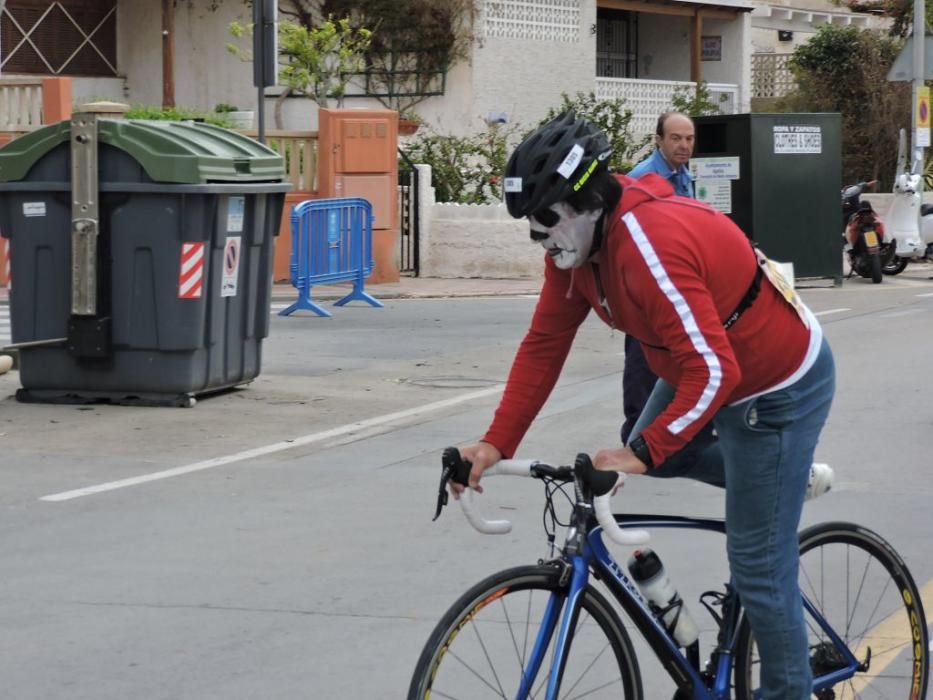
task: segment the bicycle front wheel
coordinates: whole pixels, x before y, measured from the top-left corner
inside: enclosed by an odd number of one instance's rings
[[[832,522],[809,527],[800,534],[800,587],[804,595],[865,668],[848,679],[815,693],[820,700],[871,698],[922,700],[926,695],[930,663],[928,634],[920,594],[903,560],[887,542],[873,532],[855,524]],[[758,659],[747,617],[739,631],[735,663],[736,699],[752,699],[758,684]],[[809,613],[804,613],[808,629],[811,665],[815,676],[824,675],[844,667],[844,662],[826,632]]]
[[[514,568],[490,576],[465,593],[446,613],[430,636],[419,658],[409,690],[408,700],[425,700],[429,698],[517,698],[523,676],[530,672],[529,661],[547,609],[552,600],[565,602],[567,591],[560,583],[560,571],[556,566],[539,565]],[[588,585],[583,594],[581,611],[570,642],[559,698],[596,700],[600,698],[639,700],[643,697],[640,674],[631,641],[614,610],[599,592]],[[547,652],[527,697],[543,697],[557,634],[555,630],[548,641]]]

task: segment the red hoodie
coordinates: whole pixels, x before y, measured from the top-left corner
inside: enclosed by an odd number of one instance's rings
[[[685,445],[721,407],[785,385],[802,375],[814,361],[822,336],[817,320],[807,311],[809,328],[765,278],[755,301],[727,331],[723,325],[749,290],[757,269],[756,255],[744,233],[725,215],[694,200],[673,195],[671,184],[651,173],[637,180],[619,176],[624,193],[608,224],[603,243],[594,263],[572,270],[561,270],[545,255],[545,281],[529,329],[515,357],[504,395],[483,440],[497,447],[503,455],[510,458],[555,385],[577,330],[592,308],[608,324],[640,340],[651,370],[677,389],[672,403],[642,432],[656,466]]]

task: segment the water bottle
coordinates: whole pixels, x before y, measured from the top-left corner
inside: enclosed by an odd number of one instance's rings
[[[680,646],[687,647],[697,640],[699,632],[683,601],[673,586],[657,554],[650,547],[635,551],[628,561],[628,569],[643,595],[647,599],[652,610],[661,620],[668,632]]]

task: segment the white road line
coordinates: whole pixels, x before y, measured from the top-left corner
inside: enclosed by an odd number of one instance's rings
[[[919,308],[912,309],[908,309],[879,314],[878,315],[879,318],[896,318],[900,317],[907,316],[919,313],[925,313],[927,309]]]
[[[864,631],[860,637],[858,647],[852,651],[857,659],[862,659],[870,655],[869,649],[881,650],[890,649],[892,640],[899,638],[899,632],[906,616],[902,610],[897,610],[872,628]],[[869,673],[857,675],[848,681],[847,687],[853,691],[856,698],[863,697],[863,691],[871,688],[871,684],[878,678],[884,678],[884,671],[886,667],[898,658],[897,654],[886,654],[882,651],[873,657]],[[928,581],[919,592],[922,601],[926,601],[933,597],[933,581]],[[926,622],[928,626],[933,622],[933,613],[926,612]]]
[[[933,297],[933,293],[922,293],[924,294],[918,294],[914,296],[921,298],[932,297]]]
[[[99,493],[124,488],[213,468],[279,452],[329,439],[407,418],[453,406],[500,393],[504,390],[504,385],[484,389],[417,407],[396,412],[349,424],[325,431],[302,436],[297,438],[191,464],[134,477],[40,497],[41,501],[56,502],[65,501]]]
[[[849,308],[835,308],[837,309],[831,309],[813,313],[817,317],[821,316],[853,310]]]

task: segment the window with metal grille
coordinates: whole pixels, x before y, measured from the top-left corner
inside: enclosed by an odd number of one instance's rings
[[[7,0],[0,16],[0,70],[6,73],[85,76],[112,76],[117,74],[116,49],[116,0]]]
[[[597,8],[597,68],[596,73],[597,77],[638,78],[638,13],[626,11]]]

